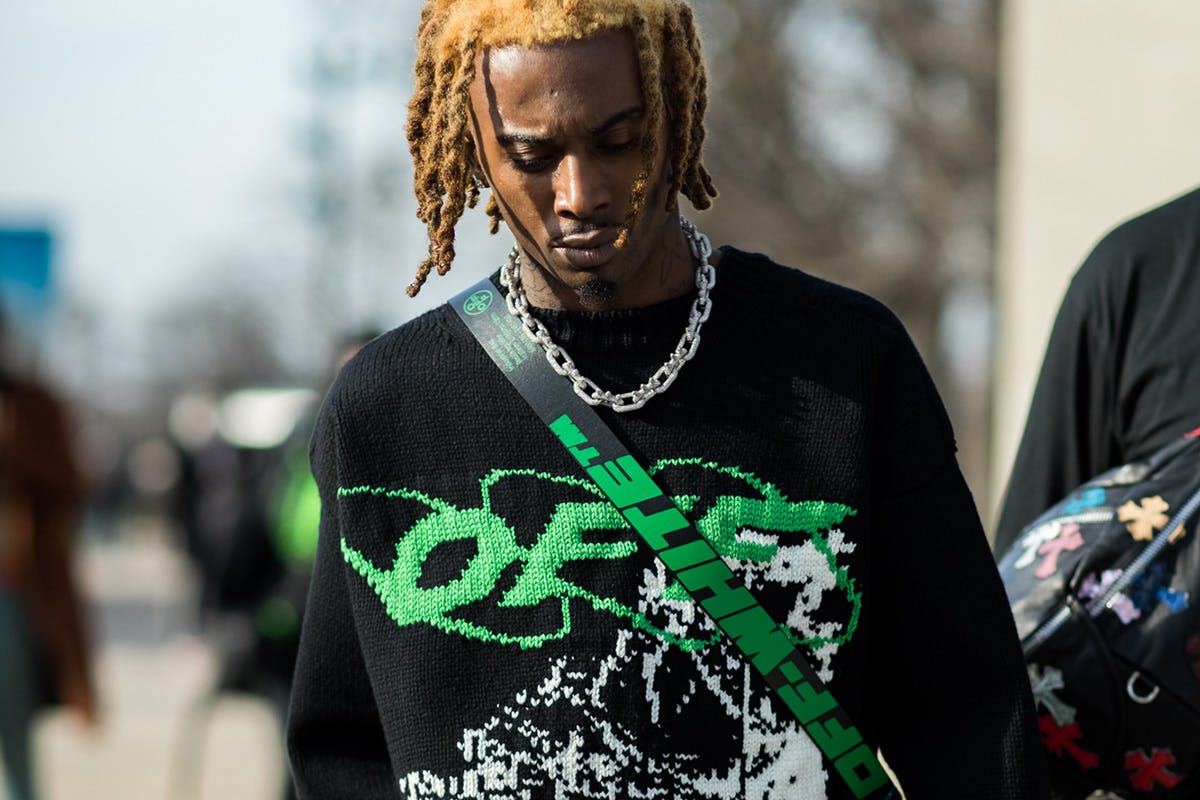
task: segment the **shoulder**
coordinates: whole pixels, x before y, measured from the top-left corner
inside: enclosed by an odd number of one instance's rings
[[[1179,261],[1178,255],[1185,252],[1195,253],[1200,242],[1200,187],[1120,223],[1100,238],[1076,274],[1074,281],[1085,285],[1123,279],[1142,271],[1171,266]]]
[[[812,275],[797,268],[783,265],[762,254],[746,252],[725,246],[718,271],[719,291],[732,300],[742,314],[752,314],[762,322],[787,332],[834,335],[851,334],[851,342],[866,337],[884,341],[907,342],[908,336],[902,323],[885,304],[865,293]]]
[[[363,406],[384,401],[410,386],[421,385],[440,372],[456,351],[461,351],[462,332],[456,329],[458,323],[448,305],[443,304],[377,337],[364,346],[342,367],[329,391],[328,400],[342,406]]]
[[[334,426],[343,433],[349,428],[364,430],[401,427],[416,414],[422,398],[436,397],[440,391],[450,391],[449,386],[461,372],[460,364],[466,356],[465,332],[448,305],[443,304],[377,337],[364,346],[340,370],[326,394],[319,416],[318,429]]]
[[[887,471],[894,486],[914,486],[931,479],[941,470],[954,468],[954,439],[951,424],[925,364],[902,323],[886,305],[869,295],[777,263],[764,256],[727,249],[719,267],[718,290],[725,289],[741,318],[736,335],[739,352],[763,351],[774,369],[795,374],[810,387],[821,385],[834,396],[851,401],[857,408],[852,414],[843,407],[838,425],[848,420],[865,420],[863,429],[872,431],[881,469]],[[714,318],[721,306],[714,302]]]
[[[1110,250],[1139,251],[1164,243],[1169,246],[1176,242],[1179,235],[1196,231],[1200,224],[1200,187],[1120,223],[1107,233],[1097,245],[1097,249]]]

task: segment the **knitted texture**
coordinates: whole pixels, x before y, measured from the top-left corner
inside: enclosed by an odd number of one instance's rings
[[[619,513],[581,476],[577,462],[531,412],[448,307],[441,307],[374,342],[344,370],[326,401],[313,445],[313,463],[323,500],[323,523],[289,726],[289,744],[302,797],[514,798],[842,798],[849,795],[796,721],[690,598],[641,547]],[[869,742],[881,748],[911,798],[1043,798],[1032,701],[1011,618],[968,492],[957,469],[950,426],[927,374],[899,322],[876,301],[729,248],[720,261],[713,309],[699,352],[671,389],[634,414],[600,413],[658,483],[803,650]],[[643,381],[662,361],[685,323],[691,297],[615,313],[537,312],[590,378],[619,390]]]

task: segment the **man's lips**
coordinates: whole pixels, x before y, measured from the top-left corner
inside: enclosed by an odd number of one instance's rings
[[[614,227],[583,233],[571,234],[559,237],[552,242],[552,247],[560,249],[585,250],[598,249],[614,243],[620,231]]]
[[[615,242],[619,233],[619,229],[612,227],[586,233],[569,235],[560,237],[553,242],[552,247],[557,250],[564,260],[577,269],[588,269],[600,266],[608,262],[616,253]]]

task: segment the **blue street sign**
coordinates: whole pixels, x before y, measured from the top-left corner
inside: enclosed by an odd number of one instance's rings
[[[55,242],[54,234],[45,228],[35,227],[6,227],[0,224],[0,307],[9,321],[21,327],[37,325],[52,306],[52,266]]]

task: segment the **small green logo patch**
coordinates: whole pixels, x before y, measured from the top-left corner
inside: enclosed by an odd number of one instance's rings
[[[494,298],[493,294],[490,290],[484,289],[470,295],[466,300],[463,307],[465,312],[469,315],[476,316],[485,312],[491,307]]]

